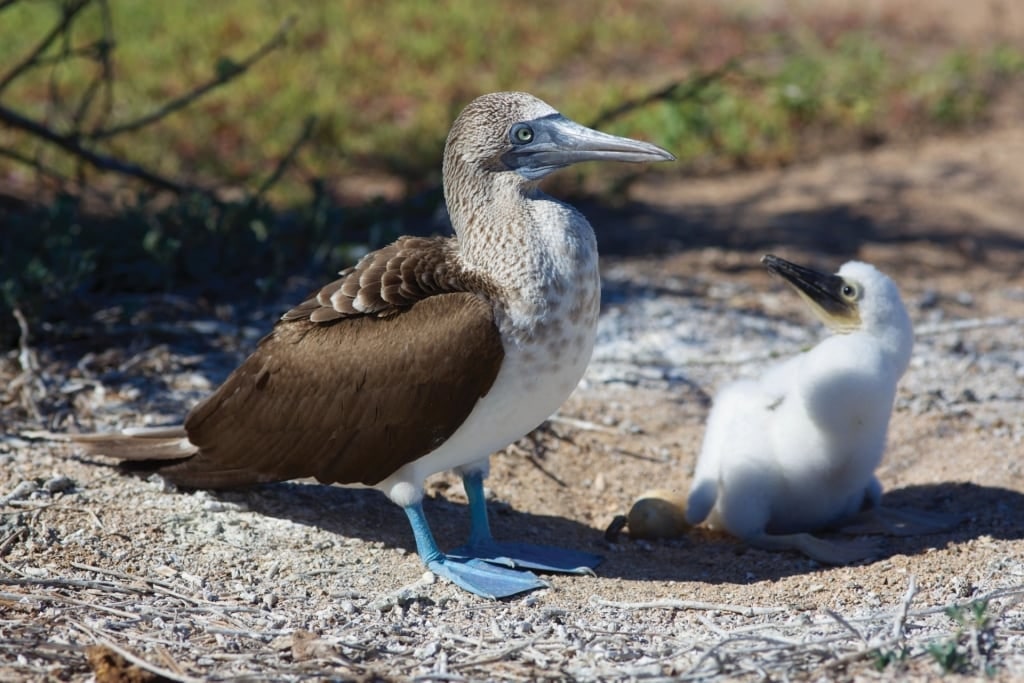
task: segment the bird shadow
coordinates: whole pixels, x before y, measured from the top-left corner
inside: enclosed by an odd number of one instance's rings
[[[210,492],[215,498],[240,505],[250,511],[319,529],[346,538],[354,538],[415,552],[416,545],[407,517],[400,508],[377,490],[299,482],[281,482],[240,490]],[[561,517],[520,511],[501,501],[490,501],[488,507],[492,530],[497,540],[546,544],[601,553],[601,548],[596,545],[602,537],[601,532],[578,522]],[[462,545],[468,540],[470,515],[467,504],[428,494],[422,503],[432,531],[441,549],[446,550]]]
[[[742,584],[828,570],[828,568],[796,552],[772,552],[747,547],[735,538],[699,528],[680,539],[632,544],[640,550],[611,554],[607,563],[601,567],[599,574],[639,580],[671,580]],[[1024,511],[1024,494],[1014,490],[971,483],[940,483],[910,486],[890,491],[883,496],[882,506],[896,509],[934,512],[961,517],[960,523],[947,531],[911,536],[880,536],[881,551],[878,557],[856,564],[868,566],[897,555],[915,556],[936,548],[943,548],[986,536],[1006,540],[1024,539],[1024,527],[1017,523]],[[821,537],[840,542],[851,537],[838,533],[821,533]],[[644,554],[657,558],[649,563],[644,560]]]
[[[682,538],[659,541],[634,541],[623,535],[615,542],[606,541],[603,531],[566,518],[515,509],[499,500],[489,503],[493,530],[497,539],[553,545],[602,554],[606,560],[596,569],[598,577],[645,581],[696,581],[714,584],[742,584],[824,571],[829,569],[795,552],[770,552],[749,548],[734,538],[697,528]],[[346,538],[356,538],[415,553],[415,542],[403,511],[377,491],[289,482],[215,494],[218,498],[241,505],[253,512],[312,527]],[[962,516],[962,522],[950,531],[910,537],[883,537],[881,556],[860,564],[869,565],[897,555],[912,556],[985,536],[1008,540],[1024,539],[1024,527],[1015,522],[1024,514],[1024,494],[1013,490],[970,483],[944,483],[904,487],[884,494],[883,506],[901,509],[925,510]],[[458,546],[468,537],[469,515],[467,506],[439,496],[426,498],[424,507],[441,549]],[[840,542],[845,536],[831,533],[822,535]]]

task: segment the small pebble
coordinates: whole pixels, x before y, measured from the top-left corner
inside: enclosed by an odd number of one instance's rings
[[[43,487],[47,492],[53,494],[53,493],[64,492],[73,489],[75,486],[75,482],[70,478],[64,475],[57,475],[45,481]]]
[[[20,483],[8,494],[0,499],[4,502],[26,499],[39,488],[35,481],[27,480]]]

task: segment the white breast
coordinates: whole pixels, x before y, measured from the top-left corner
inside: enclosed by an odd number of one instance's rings
[[[408,505],[422,495],[421,482],[431,474],[468,465],[486,467],[487,457],[524,436],[556,411],[574,390],[588,365],[593,349],[600,306],[600,287],[596,243],[592,230],[583,217],[565,204],[534,201],[539,210],[550,213],[536,222],[551,229],[532,235],[540,242],[518,253],[506,275],[512,283],[505,305],[498,310],[497,322],[503,339],[505,356],[492,388],[478,403],[462,426],[437,449],[402,468],[376,486],[399,505]]]

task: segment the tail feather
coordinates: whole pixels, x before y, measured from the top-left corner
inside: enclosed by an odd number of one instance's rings
[[[126,461],[161,461],[186,459],[196,454],[197,449],[188,439],[183,426],[142,428],[126,429],[119,433],[74,434],[67,435],[70,441],[81,446],[89,454],[106,456]]]
[[[262,474],[244,466],[226,468],[214,459],[194,457],[200,450],[188,440],[184,426],[177,425],[164,427],[129,428],[113,433],[66,434],[43,431],[21,432],[25,437],[77,444],[89,455],[100,455],[120,460],[120,466],[127,471],[138,473],[157,473],[176,485],[184,488],[207,489],[224,489],[237,488],[281,480],[278,476]]]

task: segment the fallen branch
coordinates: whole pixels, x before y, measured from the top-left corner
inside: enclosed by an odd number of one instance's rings
[[[904,637],[904,630],[910,606],[917,592],[916,578],[914,574],[911,574],[908,581],[908,587],[898,608],[894,620],[891,636],[894,640],[899,641]]]
[[[690,601],[669,599],[645,602],[620,602],[610,601],[596,597],[592,597],[591,602],[599,606],[630,610],[661,609],[686,610],[719,611],[734,613],[749,617],[782,613],[788,610],[783,607],[763,607],[743,606],[697,601]]]
[[[498,651],[480,656],[472,660],[450,664],[450,668],[455,670],[464,669],[496,663],[506,659],[509,655],[514,654],[535,644],[539,638],[532,638],[513,644]]]
[[[30,344],[31,334],[28,322],[19,307],[14,306],[12,313],[19,327],[19,348],[18,361],[21,368],[21,374],[16,380],[20,385],[20,395],[23,406],[37,423],[43,419],[34,395],[36,391],[45,397],[46,388],[39,376],[39,368],[38,359]]]

